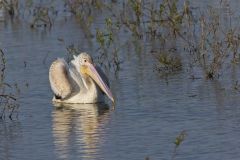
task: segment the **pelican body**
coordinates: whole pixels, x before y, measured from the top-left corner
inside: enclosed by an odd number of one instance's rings
[[[103,102],[104,99],[103,96],[105,94],[109,97],[111,101],[115,102],[114,101],[112,94],[107,83],[107,79],[105,75],[99,67],[94,66],[92,58],[85,52],[78,55],[79,56],[74,56],[74,58],[68,65],[65,60],[61,58],[59,58],[52,63],[49,70],[49,77],[51,88],[54,94],[53,100],[54,102],[71,103],[92,103]]]

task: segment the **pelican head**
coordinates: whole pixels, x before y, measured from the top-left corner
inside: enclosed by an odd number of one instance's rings
[[[106,95],[110,98],[113,103],[114,101],[114,99],[112,94],[109,88],[103,80],[101,76],[99,74],[95,67],[92,59],[90,55],[84,52],[78,56],[79,66],[79,71],[82,76],[84,84],[86,89],[88,89],[88,80],[87,80],[89,77],[95,81],[95,82]]]

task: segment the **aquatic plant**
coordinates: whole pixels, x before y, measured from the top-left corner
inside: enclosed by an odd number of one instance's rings
[[[14,113],[17,113],[17,110],[19,106],[17,99],[19,93],[19,89],[17,85],[18,84],[13,85],[9,84],[10,83],[5,82],[5,75],[6,63],[5,54],[1,48],[0,50],[0,65],[1,69],[0,80],[0,108],[1,110],[0,115],[0,119],[4,119],[6,115],[6,114],[11,120]]]
[[[110,70],[112,67],[115,73],[120,70],[120,64],[122,63],[119,57],[118,53],[121,46],[121,44],[120,43],[116,41],[117,33],[119,31],[119,27],[115,22],[114,24],[111,18],[105,18],[105,28],[104,30],[96,29],[96,41],[99,45],[99,47],[97,50],[99,54],[98,59],[98,63],[105,66],[104,67],[109,70]],[[106,65],[103,64],[108,64]]]
[[[156,61],[156,68],[160,74],[170,73],[175,73],[184,69],[191,72],[190,75],[193,76],[192,70],[201,67],[204,74],[202,76],[208,79],[220,78],[223,69],[225,64],[231,63],[233,65],[239,63],[239,55],[240,35],[238,34],[240,29],[236,24],[232,25],[231,18],[236,16],[232,13],[224,19],[230,23],[226,25],[222,23],[222,16],[218,10],[214,7],[205,8],[204,11],[192,7],[190,1],[169,0],[155,1],[149,1],[129,0],[118,3],[115,1],[101,1],[93,0],[89,1],[81,0],[64,0],[63,3],[64,12],[67,12],[79,22],[80,26],[89,42],[97,42],[98,46],[96,50],[98,58],[98,63],[115,71],[119,70],[122,62],[121,58],[121,48],[130,43],[136,47],[136,52],[137,56],[154,51],[153,57]],[[36,5],[32,0],[28,0],[25,5],[29,6],[32,16],[31,26],[35,28],[43,26],[52,26],[54,20],[53,15],[57,16],[58,11],[55,7],[52,0],[49,5],[41,3]],[[153,47],[144,48],[145,53],[141,52],[142,50],[141,45],[136,46],[136,41],[146,45],[153,43],[158,44]],[[69,53],[73,52],[75,47],[68,46],[67,49]],[[97,24],[99,15],[103,23]],[[220,7],[225,4],[220,2]]]
[[[0,3],[0,8],[4,8],[6,11],[7,9],[7,11],[10,16],[14,16],[18,11],[18,0],[9,0],[11,1],[5,0],[1,0]]]
[[[171,54],[170,52],[166,52],[162,51],[161,53],[153,53],[153,56],[156,58],[157,62],[156,66],[156,70],[161,73],[161,74],[166,76],[172,73],[182,70],[182,65],[181,58],[175,54],[173,53]]]
[[[179,148],[179,147],[183,142],[184,141],[186,136],[187,136],[187,134],[185,130],[181,131],[177,137],[175,139],[174,143],[175,145],[172,157],[172,160],[174,160],[176,156],[177,152],[177,148]]]
[[[217,10],[212,7],[209,7],[206,13],[202,13],[198,19],[200,20],[193,29],[186,28],[189,30],[194,30],[198,29],[201,31],[197,36],[196,33],[192,33],[193,36],[190,36],[192,41],[188,47],[188,51],[195,61],[191,64],[199,64],[202,68],[205,74],[205,77],[209,79],[218,78],[220,75],[220,73],[225,64],[230,63],[235,64],[233,63],[238,63],[239,59],[238,51],[239,49],[239,35],[237,32],[238,29],[234,27],[230,24],[228,25],[222,23],[220,14]],[[226,17],[224,21],[229,21],[231,23],[231,18],[229,15],[228,20]]]
[[[91,9],[97,9],[101,10],[104,5],[104,3],[100,1],[96,0],[87,0],[89,1],[83,0],[64,0],[64,6],[67,7],[70,12],[75,15],[80,16],[85,15],[87,13],[88,15],[91,14]]]
[[[31,23],[31,27],[34,28],[39,27],[43,27],[41,26],[48,27],[46,26],[52,27],[52,23],[53,24],[51,17],[50,19],[50,15],[49,11],[54,12],[54,8],[52,7],[48,8],[50,7],[36,6],[33,10],[33,19]]]
[[[185,139],[187,135],[187,132],[184,130],[182,130],[176,137],[174,141],[174,145],[175,144],[171,159],[172,160],[174,160],[175,159],[177,154],[177,150],[183,142]],[[146,155],[145,160],[150,160],[150,158],[151,157],[147,156]]]
[[[130,5],[135,14],[136,18],[137,24],[140,24],[141,20],[142,10],[142,5],[141,0],[129,0],[128,2]]]

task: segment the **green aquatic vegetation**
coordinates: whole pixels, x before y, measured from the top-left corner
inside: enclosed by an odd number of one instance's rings
[[[119,51],[122,46],[120,42],[119,44],[118,37],[118,33],[120,29],[120,27],[118,23],[113,21],[112,18],[108,18],[105,18],[105,28],[100,30],[98,27],[96,30],[96,41],[99,45],[99,47],[97,50],[99,55],[98,58],[98,62],[99,64],[104,66],[107,70],[113,70],[116,74],[120,69],[120,65],[122,62],[119,57]]]
[[[89,14],[87,14],[87,13],[83,11],[84,12],[78,12],[76,15],[76,17],[83,27],[88,28],[90,28],[94,20],[94,19],[93,15]]]
[[[173,33],[176,37],[176,35],[179,31],[184,17],[184,12],[183,11],[179,11],[177,7],[178,0],[174,0],[172,1],[168,0],[164,0],[162,4],[160,4],[159,15],[160,13],[160,22],[162,23],[159,23],[160,26],[165,27],[165,26],[172,30]]]
[[[157,61],[156,68],[156,70],[160,73],[164,75],[168,75],[172,73],[175,73],[182,70],[182,62],[180,57],[173,53],[169,52],[163,52],[159,53],[155,53],[155,55],[153,52],[153,55]]]
[[[110,30],[102,31],[101,30],[97,28],[96,31],[96,40],[99,45],[100,46],[98,50],[103,50],[101,51],[106,52],[110,47],[113,42],[113,34]]]
[[[184,53],[181,53],[181,57],[183,57],[190,60],[188,66],[201,66],[204,72],[204,76],[208,79],[218,78],[225,64],[231,63],[235,64],[239,62],[239,43],[240,37],[238,33],[240,29],[238,26],[231,26],[231,20],[232,14],[223,20],[230,22],[227,24],[222,22],[222,17],[218,10],[213,7],[208,7],[204,13],[200,12],[200,16],[197,14],[191,14],[196,11],[190,8],[190,1],[185,1],[182,7],[176,7],[177,1],[170,1],[166,0],[161,3],[159,11],[160,19],[159,27],[162,32],[160,37],[164,43],[162,43],[165,47],[169,45],[173,38],[171,35],[174,35],[176,41],[184,43],[184,45],[176,47],[179,50],[183,49]],[[201,32],[196,32],[197,29]],[[163,63],[161,59],[160,63]]]
[[[131,22],[127,19],[129,18],[125,18],[125,21],[124,19],[123,23],[131,32],[134,37],[141,38],[143,37],[143,34],[141,33],[139,25],[138,26],[136,22]]]
[[[104,3],[102,1],[96,0],[87,1],[85,0],[64,0],[64,6],[67,6],[69,10],[72,14],[77,15],[84,13],[83,12],[91,14],[90,13],[93,8],[94,9],[100,10],[104,7]]]
[[[180,145],[185,139],[186,135],[186,131],[181,131],[180,133],[176,138],[174,142],[174,143],[176,146],[175,145],[176,148],[180,146]]]
[[[141,1],[129,0],[125,3],[126,2],[121,3],[123,4],[121,9],[120,9],[118,14],[115,14],[114,12],[115,19],[115,20],[119,26],[120,27],[124,27],[129,30],[128,31],[132,33],[132,36],[139,38],[142,38],[143,34],[141,32],[142,20],[141,20],[143,15],[142,4],[142,2]],[[115,11],[111,11],[113,12]]]
[[[165,0],[157,4],[156,6],[155,2],[146,3],[139,1],[129,1],[131,8],[127,7],[124,8],[122,15],[125,15],[124,18],[121,18],[121,23],[131,32],[133,36],[139,39],[145,39],[146,37],[150,40],[156,39],[160,40],[160,44],[167,50],[172,50],[170,49],[176,47],[169,45],[169,41],[177,41],[179,37],[186,38],[181,35],[181,30],[183,23],[184,17],[190,19],[189,3],[185,3],[182,7],[177,8],[178,2],[179,4],[178,0]],[[177,52],[174,56],[172,53],[171,55],[166,52],[161,50],[157,49],[157,53],[160,55],[153,54],[157,61],[157,70],[163,73],[168,73],[177,71],[181,70],[182,66],[182,62],[181,61],[180,56]],[[128,18],[127,13],[131,13],[131,10],[133,10],[135,14],[136,19],[132,18]],[[155,47],[153,50],[156,50]],[[165,52],[163,55],[162,52]]]
[[[183,142],[185,139],[187,135],[187,132],[184,130],[182,130],[177,136],[174,141],[175,146],[172,154],[171,160],[174,160],[175,159],[177,154],[177,150]],[[147,156],[146,155],[145,160],[150,160],[150,158],[151,157]]]
[[[238,52],[240,45],[240,34],[235,31],[237,30],[230,29],[226,34],[226,39],[227,47],[229,48],[233,55],[232,56],[232,62],[235,63],[239,63],[239,56]]]
[[[142,13],[142,5],[141,0],[128,0],[128,2],[130,5],[135,14],[137,21],[136,19],[138,25],[139,23],[140,25]]]
[[[105,46],[105,36],[103,32],[98,29],[96,29],[96,39],[98,43],[99,43],[102,48]]]
[[[33,19],[31,23],[31,27],[33,28],[40,27],[42,26],[47,27],[47,26],[52,27],[53,22],[52,21],[50,17],[50,13],[49,12],[54,10],[54,8],[50,7],[51,8],[46,7],[38,6],[34,8],[33,13]]]
[[[0,3],[0,8],[3,8],[7,10],[7,11],[10,16],[14,16],[18,11],[18,0],[9,0],[11,1],[5,0],[1,0]]]
[[[26,17],[31,17],[31,20],[27,20],[32,28],[36,28],[42,26],[46,27],[47,26],[52,26],[52,20],[50,14],[50,12],[55,12],[56,15],[56,12],[52,6],[50,7],[49,8],[50,4],[48,5],[39,5],[33,2],[35,1],[31,0],[27,0],[23,2],[22,2],[18,0],[1,0],[0,3],[0,8],[3,13],[7,13],[9,14],[8,15],[4,14],[4,20],[8,20],[9,19],[9,15],[12,20],[14,20],[15,17],[18,20],[22,20]]]
[[[136,41],[141,41],[142,46],[135,47],[136,56],[144,54],[143,49],[148,53],[154,50],[158,55],[154,54],[158,71],[168,73],[182,70],[182,66],[186,67],[191,66],[186,70],[192,70],[200,66],[206,78],[218,78],[225,64],[231,63],[232,65],[239,63],[239,53],[240,37],[239,33],[240,29],[237,24],[232,25],[231,18],[236,16],[232,11],[229,16],[225,17],[225,21],[229,21],[229,25],[222,22],[223,17],[219,10],[213,7],[201,9],[192,7],[190,1],[169,0],[155,1],[128,0],[117,3],[114,1],[103,1],[93,0],[89,1],[81,0],[64,0],[64,12],[68,12],[76,19],[87,38],[89,43],[96,42],[98,48],[96,49],[99,59],[99,64],[105,64],[106,68],[116,68],[113,70],[119,70],[121,62],[120,58],[121,48],[127,43],[131,43],[134,47]],[[40,2],[40,6],[35,4],[32,0],[26,0],[25,5],[32,9],[33,22],[31,26],[35,28],[39,26],[53,26],[53,20],[52,16],[56,11],[53,3],[58,1],[52,0],[48,6]],[[68,46],[68,53],[76,52],[72,48]],[[173,48],[178,51],[173,54],[168,51]],[[152,48],[146,46],[150,43],[155,43]],[[224,5],[221,1],[219,8]],[[100,17],[101,22],[98,21]]]
[[[27,8],[31,8],[32,7],[34,3],[33,4],[33,0],[26,0],[25,3],[25,4]]]
[[[202,14],[200,18],[199,29],[200,27],[201,31],[199,38],[195,41],[198,43],[192,44],[196,47],[195,53],[197,60],[202,67],[205,73],[205,77],[209,79],[218,78],[222,69],[225,64],[233,62],[234,63],[238,63],[239,59],[239,54],[238,54],[240,42],[239,34],[236,32],[240,29],[234,28],[230,25],[227,28],[226,25],[221,22],[221,17],[219,13],[213,8],[209,8],[207,14],[208,15]]]
[[[106,32],[108,32],[104,35],[107,37],[107,46],[110,46],[114,41],[113,35],[115,34],[115,35],[117,34],[113,31],[118,29],[114,26],[111,18],[106,18],[105,20]]]
[[[174,160],[176,156],[177,152],[177,150],[181,144],[182,144],[185,139],[187,135],[186,131],[184,130],[182,131],[181,131],[177,137],[175,139],[174,143],[175,145],[172,157],[172,160]]]
[[[65,5],[64,5],[67,9],[71,13],[78,19],[81,24],[85,26],[85,28],[90,28],[95,19],[93,18],[95,17],[94,13],[102,10],[102,9],[105,5],[103,2],[96,0],[87,1],[83,0],[74,0],[76,1],[69,0],[65,0]]]

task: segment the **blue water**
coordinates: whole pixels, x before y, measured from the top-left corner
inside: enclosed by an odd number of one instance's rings
[[[79,44],[81,50],[89,52],[93,57],[97,57],[97,43],[93,40],[88,41],[74,18],[68,17],[67,23],[63,21],[56,21],[52,29],[32,29],[25,23],[17,21],[0,23],[0,46],[6,54],[7,65],[6,70],[6,81],[13,83],[18,83],[21,93],[19,97],[20,106],[18,116],[11,120],[7,119],[0,121],[0,159],[13,160],[22,159],[26,160],[59,159],[88,159],[121,160],[126,159],[137,160],[146,158],[155,159],[171,159],[174,153],[175,139],[180,132],[185,130],[186,136],[183,142],[177,149],[175,159],[179,160],[206,159],[216,160],[223,159],[239,159],[240,155],[239,141],[240,127],[240,102],[239,93],[229,88],[225,88],[225,81],[200,79],[190,80],[188,74],[183,71],[164,79],[154,70],[155,62],[151,54],[145,51],[140,56],[135,52],[133,45],[129,45],[130,49],[124,47],[120,52],[124,60],[116,78],[113,72],[109,72],[111,88],[116,98],[115,110],[107,100],[107,104],[69,105],[57,106],[51,103],[52,95],[48,79],[48,69],[52,61],[58,57],[66,57],[66,46],[72,44]],[[149,46],[140,41],[139,46],[146,50]],[[64,44],[57,39],[64,38]],[[239,77],[229,77],[233,81]]]

